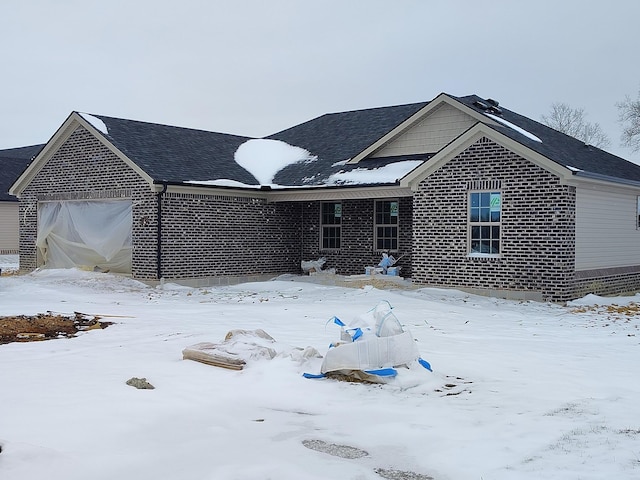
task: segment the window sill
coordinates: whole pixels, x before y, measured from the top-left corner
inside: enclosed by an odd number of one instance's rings
[[[466,255],[468,258],[477,259],[498,259],[503,258],[501,254],[478,253],[470,253]]]

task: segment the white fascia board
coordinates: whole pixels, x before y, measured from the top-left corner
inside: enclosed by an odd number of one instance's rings
[[[273,202],[296,201],[321,201],[382,198],[389,198],[413,196],[413,191],[408,188],[395,185],[389,186],[381,186],[333,188],[316,188],[304,190],[289,190],[273,191],[269,192],[268,201]]]
[[[347,162],[349,164],[356,164],[373,153],[378,150],[411,127],[416,123],[420,121],[445,103],[465,113],[480,122],[498,125],[498,123],[483,115],[446,94],[441,93],[424,107],[385,135],[380,139]]]
[[[626,179],[590,173],[591,172],[575,172],[572,178],[567,180],[565,184],[582,188],[586,188],[596,190],[614,191],[615,190],[628,193],[632,192],[637,195],[640,194],[640,182]]]
[[[272,189],[266,190],[200,185],[174,184],[167,184],[165,192],[195,195],[202,195],[264,199],[271,203],[305,201],[321,201],[357,199],[403,197],[412,196],[413,190],[395,185],[359,187],[316,187],[308,188]],[[157,182],[153,187],[156,193],[163,191],[165,185]]]
[[[256,198],[267,199],[270,194],[269,191],[254,189],[245,189],[239,188],[214,186],[190,184],[167,184],[165,192],[170,193],[176,193],[194,195],[222,196],[229,197]],[[161,192],[164,188],[164,183],[155,183],[152,188],[156,193]]]
[[[574,177],[573,172],[568,168],[561,165],[534,151],[522,144],[506,136],[479,121],[462,134],[440,150],[435,156],[405,176],[400,182],[401,186],[410,188],[415,191],[419,183],[430,175],[436,170],[447,163],[481,138],[485,137],[559,177],[563,183],[569,183]]]

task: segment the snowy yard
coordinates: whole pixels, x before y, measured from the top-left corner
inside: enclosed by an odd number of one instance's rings
[[[52,312],[96,314],[115,324],[105,329],[83,333],[76,338],[0,345],[0,480],[149,479],[406,479],[463,480],[640,478],[640,317],[637,307],[640,297],[608,299],[591,296],[567,306],[484,298],[447,290],[352,288],[319,285],[290,278],[221,288],[193,289],[171,285],[155,289],[123,277],[70,270],[45,270],[28,275],[0,276],[0,316]],[[293,347],[314,347],[323,355],[340,330],[329,320],[335,315],[348,322],[383,300],[391,302],[396,316],[415,337],[420,353],[433,367],[433,374],[420,367],[402,370],[390,384],[380,385],[304,379],[303,372],[318,373],[322,359],[301,360]],[[263,329],[277,341],[278,357],[249,363],[243,371],[232,371],[182,359],[182,349],[199,342],[220,342],[230,329]],[[124,383],[131,377],[146,377],[155,390],[138,390]],[[613,302],[626,308],[606,307]]]
[[[14,273],[18,271],[19,265],[19,255],[0,255],[0,270],[4,273]]]

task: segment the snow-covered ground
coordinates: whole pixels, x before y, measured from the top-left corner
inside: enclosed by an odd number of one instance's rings
[[[66,269],[0,277],[0,315],[34,314],[46,311],[105,315],[114,325],[69,339],[0,345],[0,480],[149,479],[371,479],[390,478],[450,480],[575,479],[640,479],[640,324],[635,305],[640,297],[607,299],[590,296],[569,306],[500,300],[435,289],[404,289],[346,288],[302,282],[292,278],[220,288],[193,289],[169,285],[156,289],[122,277]],[[433,374],[419,367],[401,371],[392,384],[378,385],[304,379],[303,372],[318,373],[321,359],[303,360],[291,355],[295,347],[313,346],[323,354],[340,331],[330,320],[335,315],[348,322],[383,300],[391,302],[396,316],[414,336],[421,354],[433,367]],[[229,329],[263,329],[277,340],[278,357],[249,363],[243,371],[228,370],[182,359],[182,349],[201,341],[220,342]],[[124,383],[131,377],[146,377],[155,390],[138,390]],[[607,308],[610,303],[630,306],[625,309]]]
[[[19,255],[0,255],[0,271],[7,273],[14,273],[18,271],[19,267]]]

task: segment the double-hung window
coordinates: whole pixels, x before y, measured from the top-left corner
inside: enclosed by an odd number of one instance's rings
[[[321,249],[340,249],[341,245],[341,230],[342,204],[339,202],[323,202],[321,205]]]
[[[469,248],[470,254],[480,254],[499,255],[501,251],[500,249],[501,227],[501,192],[495,191],[473,191],[469,193]]]
[[[374,242],[376,250],[398,251],[398,236],[399,202],[396,200],[377,200],[375,203],[375,223],[374,227],[375,237]]]

